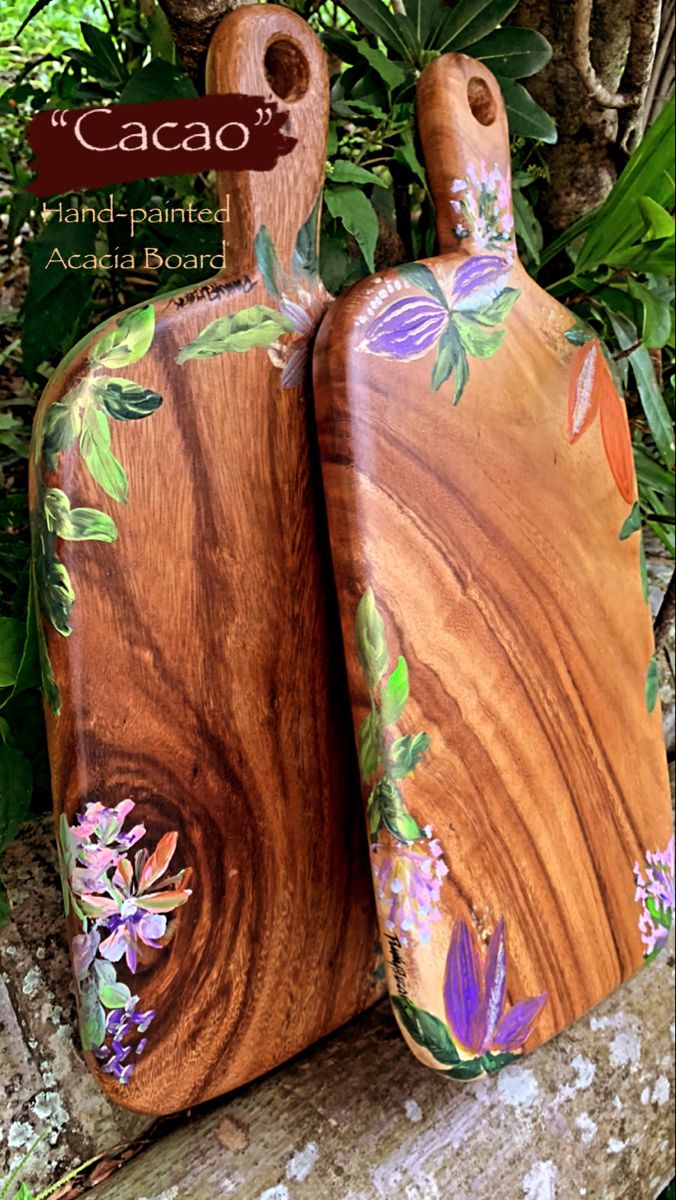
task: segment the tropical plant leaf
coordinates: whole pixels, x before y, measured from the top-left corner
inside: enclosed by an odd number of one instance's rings
[[[291,320],[273,308],[259,304],[210,322],[191,342],[180,350],[176,360],[180,364],[193,359],[201,359],[227,352],[243,353],[255,348],[264,348],[273,344],[282,334],[293,332],[294,327]]]
[[[393,89],[405,83],[407,76],[406,71],[379,50],[372,47],[365,39],[360,39],[353,45],[383,81],[389,89]],[[436,0],[430,1],[436,8]]]
[[[411,22],[402,14],[394,14],[383,0],[341,0],[342,4],[352,17],[377,37],[387,46],[408,61],[413,61],[417,47],[415,31]]]
[[[619,540],[625,540],[641,528],[641,515],[639,503],[635,500],[629,515],[624,522],[619,533]]]
[[[338,159],[334,164],[328,181],[333,184],[349,183],[382,185],[382,181],[372,172],[365,169],[346,160]]]
[[[0,688],[13,687],[20,667],[25,639],[25,623],[15,618],[0,616]]]
[[[147,352],[153,340],[155,324],[155,315],[154,308],[151,304],[132,310],[117,321],[115,327],[96,341],[89,356],[90,363],[95,366],[113,369],[126,367],[140,360]]]
[[[346,184],[328,188],[325,193],[326,207],[333,217],[341,222],[347,233],[354,237],[362,253],[370,272],[374,271],[374,256],[378,233],[378,218],[370,200],[356,185]],[[383,0],[373,0],[380,5]]]
[[[648,351],[644,346],[639,346],[628,355],[629,364],[634,374],[644,412],[657,447],[665,463],[673,468],[675,461],[674,432],[669,412],[656,379],[654,367]],[[637,328],[623,315],[608,309],[608,317],[621,350],[627,350],[638,342]]]
[[[32,771],[30,763],[19,750],[0,743],[0,851],[13,840],[23,822],[28,815],[32,789]]]
[[[321,203],[321,198],[318,198],[310,214],[299,230],[294,249],[292,268],[294,273],[317,276],[319,268],[318,245],[319,241],[319,219]]]
[[[659,677],[657,661],[654,655],[649,662],[646,674],[645,683],[645,692],[646,706],[649,714],[652,714],[656,707],[659,691]]]
[[[654,288],[647,286],[635,279],[628,279],[627,286],[629,293],[637,300],[641,307],[643,316],[642,321],[642,341],[647,348],[660,349],[667,344],[672,330],[672,320],[673,296],[671,303],[661,297]]]
[[[525,136],[551,144],[555,143],[557,139],[556,125],[553,120],[522,85],[509,78],[499,77],[498,79],[505,103],[511,134]]]
[[[535,30],[516,26],[509,26],[504,28],[496,29],[480,40],[463,48],[464,53],[481,61],[499,77],[511,79],[520,79],[534,74],[541,70],[552,57],[552,49],[548,41]]]
[[[429,46],[443,53],[475,43],[493,31],[516,6],[517,0],[464,0],[451,8],[443,9],[430,35]]]

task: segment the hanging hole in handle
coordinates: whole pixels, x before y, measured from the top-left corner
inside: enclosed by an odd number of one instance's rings
[[[494,123],[497,113],[496,105],[489,87],[482,78],[475,76],[469,79],[467,87],[467,96],[470,109],[476,120],[483,126],[489,126]]]
[[[299,101],[306,93],[310,83],[310,68],[306,57],[300,47],[287,37],[281,37],[271,42],[267,48],[264,60],[264,68],[267,82],[278,97],[287,102]]]

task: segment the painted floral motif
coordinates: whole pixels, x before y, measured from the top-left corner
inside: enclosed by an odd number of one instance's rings
[[[436,391],[450,378],[453,384],[453,403],[458,404],[469,378],[469,358],[490,359],[501,347],[507,330],[501,326],[518,298],[519,290],[507,286],[514,262],[513,225],[508,181],[501,178],[497,167],[489,173],[482,162],[479,173],[470,165],[467,180],[455,180],[452,204],[465,223],[458,223],[455,234],[460,238],[473,237],[473,249],[482,250],[449,271],[439,265],[434,270],[419,262],[398,267],[400,279],[386,282],[376,293],[358,323],[363,328],[358,350],[408,363],[437,349],[431,379],[432,391]]]
[[[89,541],[114,542],[118,534],[113,518],[97,509],[71,506],[71,500],[62,489],[47,485],[47,477],[57,469],[59,457],[77,442],[81,460],[96,484],[115,502],[127,503],[129,487],[125,470],[111,450],[110,420],[125,421],[142,419],[152,414],[162,403],[162,396],[124,377],[107,374],[110,369],[125,368],[143,358],[152,344],[155,328],[155,314],[152,304],[123,315],[114,326],[91,345],[85,375],[66,395],[41,414],[36,425],[33,448],[36,471],[37,500],[32,516],[33,565],[31,586],[40,611],[58,633],[67,638],[72,632],[70,617],[76,597],[68,571],[58,556],[58,539],[66,541]],[[52,711],[57,717],[60,710],[60,692],[52,670],[42,624],[38,618],[38,634],[44,693]]]
[[[168,942],[170,914],[190,898],[190,869],[165,877],[177,846],[177,833],[165,833],[151,854],[146,848],[136,849],[132,861],[128,853],[147,835],[141,822],[124,831],[124,824],[135,808],[134,800],[126,799],[112,808],[99,803],[88,803],[71,826],[63,814],[60,823],[60,854],[66,915],[72,910],[83,926],[72,942],[73,961],[80,1000],[80,1019],[83,1048],[94,1053],[103,1069],[125,1085],[132,1076],[136,1060],[148,1042],[144,1036],[156,1015],[154,1011],[139,1009],[140,997],[118,978],[115,965],[124,958],[128,969],[133,975],[151,951],[161,951]]]
[[[642,941],[645,947],[644,954],[645,961],[651,961],[664,947],[674,919],[675,898],[674,879],[674,836],[664,850],[647,851],[643,867],[637,861],[634,866],[634,876],[636,887],[635,899],[642,907],[638,923]]]
[[[403,789],[431,744],[426,732],[399,734],[397,727],[410,695],[407,661],[401,656],[391,672],[384,622],[370,587],[359,602],[355,622],[356,648],[370,698],[370,709],[359,728],[359,759],[362,781],[368,787],[367,815],[371,841],[372,869],[378,910],[390,952],[390,964],[398,991],[391,1000],[403,1027],[417,1044],[427,1049],[446,1074],[458,1079],[470,1079],[503,1066],[521,1052],[547,999],[545,994],[518,1002],[508,1009],[506,999],[507,959],[505,921],[500,919],[483,958],[478,937],[462,919],[455,923],[448,952],[442,993],[447,1022],[417,1006],[407,994],[405,965],[400,952],[411,945],[429,946],[433,926],[440,918],[441,889],[448,872],[441,845],[429,825],[421,827],[408,809]]]
[[[461,241],[471,236],[475,248],[493,252],[502,252],[513,258],[514,251],[514,222],[511,209],[511,191],[509,179],[503,176],[496,163],[490,171],[482,159],[477,170],[472,163],[468,164],[466,178],[454,180],[451,189],[451,207],[457,219],[454,229],[455,236]]]
[[[633,457],[631,439],[625,406],[617,390],[600,341],[574,328],[567,336],[579,346],[572,358],[570,366],[567,418],[567,437],[572,446],[585,434],[599,415],[603,443],[609,467],[622,498],[629,504],[633,503],[635,492]],[[582,335],[585,339],[582,345],[578,344]]]
[[[226,352],[245,352],[256,347],[266,348],[271,361],[281,372],[281,385],[285,388],[293,388],[301,385],[307,377],[310,345],[320,321],[331,299],[320,279],[317,249],[319,201],[298,234],[290,272],[284,271],[267,227],[261,227],[254,240],[254,245],[258,269],[268,291],[277,306],[255,305],[209,323],[191,342],[179,351],[177,362],[181,364],[192,359],[209,357]]]

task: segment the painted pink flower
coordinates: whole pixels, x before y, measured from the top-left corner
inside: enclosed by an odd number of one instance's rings
[[[497,163],[490,170],[482,159],[477,170],[472,162],[468,164],[466,177],[455,179],[451,186],[451,208],[457,219],[454,232],[459,241],[472,236],[474,248],[480,250],[504,252],[511,260],[514,255],[514,222],[511,206],[511,186],[508,178],[503,176]]]
[[[416,841],[409,844],[398,842],[388,845],[377,843],[371,846],[373,872],[377,898],[383,917],[386,931],[397,934],[402,945],[408,945],[409,934],[415,934],[424,945],[429,942],[432,924],[438,920],[441,882],[448,873],[439,841],[430,837],[425,841]]]
[[[665,850],[647,851],[645,864],[642,869],[637,861],[634,866],[634,874],[636,886],[635,900],[643,906],[638,922],[642,940],[646,948],[644,954],[645,958],[652,957],[662,949],[665,944],[673,922],[675,903],[674,868],[674,838],[673,835]]]
[[[175,851],[178,835],[174,832],[164,834],[152,855],[143,849],[136,854],[134,865],[125,857],[119,859],[106,894],[85,893],[78,896],[84,913],[106,927],[110,936],[100,942],[99,954],[109,961],[116,962],[125,956],[128,967],[133,973],[137,969],[139,943],[160,950],[167,925],[167,914],[186,902],[192,892],[185,886],[187,871],[164,881],[160,890],[153,889],[167,869]]]
[[[536,1020],[547,1000],[547,993],[520,1001],[508,1009],[506,1001],[507,958],[504,919],[501,918],[490,940],[484,959],[479,940],[472,929],[462,920],[455,922],[447,959],[444,987],[444,1000],[447,1019],[454,1039],[459,1048],[474,1058],[487,1053],[514,1053],[520,1051],[530,1035]]]

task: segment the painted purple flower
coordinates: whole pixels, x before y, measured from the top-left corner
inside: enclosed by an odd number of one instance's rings
[[[411,293],[400,297],[375,316],[365,330],[363,339],[357,347],[376,355],[381,355],[404,361],[411,361],[427,353],[440,337],[449,320],[449,310],[434,296]]]
[[[139,851],[135,857],[134,867],[126,857],[120,858],[105,894],[93,893],[80,895],[80,904],[85,915],[93,918],[109,931],[109,936],[99,944],[99,954],[108,961],[115,962],[125,956],[128,967],[134,973],[138,967],[138,943],[160,950],[167,923],[166,914],[186,902],[192,891],[184,886],[187,881],[185,871],[163,882],[162,890],[153,891],[153,886],[165,872],[175,851],[178,834],[173,832],[163,835],[152,856],[145,850]]]
[[[432,923],[438,920],[441,881],[449,873],[442,857],[442,849],[437,839],[430,838],[425,841],[418,841],[408,844],[397,842],[387,846],[379,843],[372,845],[372,868],[378,901],[387,931],[397,934],[402,945],[407,945],[409,934],[415,934],[424,945],[429,942]]]
[[[135,806],[131,799],[125,799],[113,808],[97,803],[88,803],[83,812],[77,814],[73,825],[69,825],[64,815],[61,822],[61,849],[70,888],[76,897],[85,893],[105,892],[108,884],[107,872],[116,866],[121,856],[145,835],[145,826],[139,823],[126,833],[122,832],[123,823]]]
[[[643,955],[647,958],[652,957],[663,948],[672,925],[675,905],[674,866],[674,838],[673,835],[665,850],[647,851],[645,865],[643,870],[637,861],[634,866],[634,874],[636,886],[635,900],[643,905],[638,924],[642,940],[646,948]]]
[[[469,258],[458,267],[452,278],[452,291],[451,305],[453,309],[460,311],[473,311],[491,304],[505,288],[513,265],[507,258],[499,255],[485,255]]]
[[[511,189],[509,179],[503,176],[497,163],[489,170],[482,159],[477,170],[472,162],[468,163],[466,179],[454,179],[451,189],[451,207],[458,220],[455,227],[455,235],[461,240],[472,235],[475,249],[500,250],[514,256],[514,222],[511,210]]]
[[[133,997],[123,1009],[112,1010],[107,1014],[106,1025],[106,1037],[110,1039],[110,1044],[105,1044],[94,1051],[103,1072],[112,1074],[120,1084],[128,1084],[136,1063],[128,1061],[131,1055],[140,1056],[147,1044],[147,1038],[142,1037],[135,1043],[124,1040],[129,1037],[134,1038],[148,1029],[156,1014],[154,1010],[136,1012],[138,997]]]
[[[469,926],[462,920],[455,922],[447,959],[444,987],[444,999],[447,1018],[452,1034],[459,1048],[474,1057],[490,1052],[518,1052],[530,1036],[533,1026],[547,999],[547,993],[521,1001],[506,1009],[506,965],[505,920],[501,918],[490,940],[484,961],[478,939]]]
[[[301,287],[297,288],[293,299],[285,293],[281,295],[279,302],[279,312],[293,323],[295,333],[275,341],[268,349],[268,355],[273,364],[282,371],[281,384],[283,388],[292,388],[303,384],[307,374],[310,344],[331,298],[320,283],[313,292]]]

